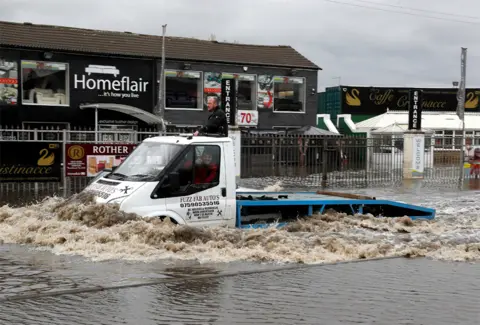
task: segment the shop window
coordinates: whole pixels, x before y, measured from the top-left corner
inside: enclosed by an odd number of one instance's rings
[[[256,96],[257,90],[255,84],[255,75],[245,74],[226,73],[226,72],[221,73],[213,72],[206,72],[204,75],[204,106],[207,107],[208,98],[215,97],[219,106],[221,107],[221,85],[222,79],[237,79],[237,106],[239,110],[254,110],[256,107]]]
[[[4,60],[0,58],[0,105],[16,105],[18,96],[18,67],[17,62],[9,61]]]
[[[254,75],[246,74],[240,74],[222,73],[222,79],[237,79],[237,104],[238,110],[256,110],[256,95],[257,91],[255,81],[256,79]]]
[[[22,81],[22,104],[31,105],[69,106],[69,93],[68,84],[69,72],[67,63],[62,63],[38,61],[21,61]]]
[[[274,101],[273,110],[276,112],[304,112],[305,98],[305,87],[304,78],[292,77],[274,77]]]
[[[202,83],[201,72],[173,70],[167,70],[165,73],[165,105],[167,109],[202,109]]]

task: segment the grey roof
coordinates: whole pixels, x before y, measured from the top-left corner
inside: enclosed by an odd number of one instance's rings
[[[27,48],[105,54],[155,58],[161,58],[161,52],[162,36],[138,34],[128,32],[119,32],[26,23],[17,23],[0,21],[0,45]],[[322,70],[317,65],[302,55],[290,46],[273,46],[242,44],[203,40],[188,38],[167,36],[165,43],[166,59],[173,59],[190,61],[219,62],[235,64],[255,65]]]

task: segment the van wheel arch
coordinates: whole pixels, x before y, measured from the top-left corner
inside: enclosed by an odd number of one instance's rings
[[[163,221],[168,217],[173,224],[177,225],[179,224],[177,220],[171,217],[167,216],[159,216],[158,218],[162,221]]]

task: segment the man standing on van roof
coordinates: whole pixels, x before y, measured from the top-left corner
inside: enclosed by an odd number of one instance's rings
[[[209,97],[207,104],[208,110],[211,114],[208,118],[207,123],[197,131],[193,134],[196,136],[200,133],[205,133],[222,135],[228,137],[228,125],[225,112],[218,106],[218,102],[216,97]]]

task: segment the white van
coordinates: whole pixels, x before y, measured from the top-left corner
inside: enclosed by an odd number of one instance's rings
[[[176,136],[174,137],[155,137],[146,139],[128,156],[124,162],[111,173],[107,173],[98,177],[84,190],[94,194],[98,203],[118,203],[122,211],[135,213],[145,217],[167,217],[179,224],[189,224],[197,226],[213,226],[220,225],[235,226],[236,208],[236,182],[233,141],[227,137],[210,137]]]

